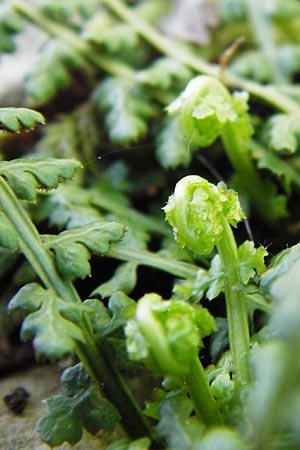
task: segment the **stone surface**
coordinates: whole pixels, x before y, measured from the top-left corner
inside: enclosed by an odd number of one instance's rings
[[[42,402],[42,400],[59,393],[59,382],[61,371],[58,367],[46,365],[36,367],[16,373],[0,380],[0,450],[49,450],[49,446],[41,442],[39,435],[35,430],[35,426],[37,419],[45,414],[45,407]],[[59,450],[68,450],[72,448],[74,450],[100,450],[105,449],[109,442],[109,434],[93,436],[86,433],[81,441],[73,447],[66,443],[55,448]],[[16,415],[9,411],[3,400],[4,396],[11,393],[14,389],[21,386],[29,392],[30,396],[26,407],[21,415]]]

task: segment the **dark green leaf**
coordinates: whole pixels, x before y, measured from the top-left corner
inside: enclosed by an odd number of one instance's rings
[[[75,342],[84,340],[80,326],[76,324],[82,320],[82,314],[90,310],[86,305],[71,303],[56,296],[53,291],[45,290],[36,283],[32,283],[23,287],[12,299],[9,305],[9,310],[21,309],[28,315],[23,322],[21,330],[21,336],[24,341],[33,339],[34,346],[38,355],[42,354],[51,360],[58,359],[67,353],[73,352],[75,347]]]
[[[109,297],[116,291],[121,291],[128,294],[133,290],[136,284],[137,278],[136,269],[137,271],[137,263],[127,262],[119,265],[112,278],[108,281],[100,285],[92,292],[91,296],[101,296],[102,298]]]
[[[65,26],[65,21],[75,19],[77,18],[78,14],[85,18],[91,18],[96,13],[99,8],[99,0],[90,0],[87,2],[83,0],[64,0],[64,2],[53,2],[53,0],[44,0],[42,4],[44,10],[50,15],[57,19],[61,20]]]
[[[73,280],[78,277],[83,278],[90,275],[90,267],[89,260],[92,252],[99,254],[103,254],[109,251],[110,243],[121,239],[124,232],[124,226],[115,222],[100,221],[87,224],[83,226],[70,229],[62,232],[58,236],[48,235],[44,235],[44,242],[46,246],[54,251],[56,264],[59,270],[64,276]]]
[[[53,446],[59,445],[65,441],[72,443],[77,443],[82,437],[83,427],[91,433],[95,434],[101,429],[112,431],[120,416],[115,408],[109,401],[102,399],[97,388],[81,363],[73,367],[66,369],[61,377],[62,389],[62,395],[57,395],[45,401],[48,412],[47,415],[39,420],[37,428],[40,433],[43,440]]]
[[[108,305],[108,311],[104,306],[102,302],[91,299],[85,300],[84,305],[90,306],[94,310],[90,317],[95,332],[99,337],[110,336],[118,330],[123,328],[129,319],[132,318],[135,311],[136,304],[134,300],[130,299],[128,296],[121,292],[115,292],[110,298]]]
[[[62,227],[69,228],[73,228],[85,225],[94,222],[103,220],[103,218],[97,209],[91,206],[90,207],[91,195],[86,190],[72,184],[63,184],[54,192],[44,194],[40,197],[39,202],[34,212],[34,219],[38,221],[48,220],[50,224],[55,226],[61,229]]]
[[[16,232],[7,218],[1,211],[0,214],[0,246],[10,250],[16,250],[18,247],[18,236]]]
[[[80,163],[74,160],[63,159],[65,160],[48,158],[48,159],[39,160],[26,158],[21,158],[11,161],[4,161],[0,162],[0,174],[5,177],[13,191],[19,198],[31,201],[36,200],[37,189],[53,189],[57,188],[60,182],[73,177],[76,169],[80,167]]]
[[[281,158],[274,152],[269,149],[268,150],[257,144],[252,142],[251,145],[251,152],[253,156],[257,161],[257,164],[259,168],[268,170],[274,174],[282,180],[283,185],[287,192],[289,192],[293,183],[298,187],[300,183],[299,170],[293,166],[291,159],[287,160]]]

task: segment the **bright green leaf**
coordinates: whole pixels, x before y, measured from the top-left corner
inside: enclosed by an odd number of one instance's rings
[[[253,241],[245,241],[238,249],[239,265],[242,282],[246,285],[250,279],[252,279],[257,275],[261,276],[266,269],[264,260],[268,253],[266,249],[262,246],[256,249]]]

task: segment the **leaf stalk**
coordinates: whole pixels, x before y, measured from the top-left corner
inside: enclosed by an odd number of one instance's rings
[[[248,318],[246,304],[246,298],[239,274],[239,265],[237,247],[232,230],[226,218],[223,219],[223,237],[217,245],[218,252],[221,260],[225,278],[225,285],[224,289],[226,304],[228,327],[230,349],[232,356],[232,360],[236,373],[236,380],[238,384],[248,384],[251,380],[251,375],[248,360],[248,356],[250,345]]]

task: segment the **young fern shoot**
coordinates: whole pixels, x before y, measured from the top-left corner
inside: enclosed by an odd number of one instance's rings
[[[235,191],[227,188],[222,181],[216,186],[199,176],[191,175],[185,177],[178,182],[175,188],[174,194],[170,196],[167,204],[164,208],[167,220],[173,228],[175,239],[182,247],[187,246],[195,253],[199,255],[209,254],[216,245],[224,272],[225,284],[224,288],[226,303],[230,346],[236,382],[241,385],[250,381],[250,372],[247,357],[249,350],[249,330],[245,296],[239,269],[238,251],[231,227],[245,218]]]
[[[178,300],[163,300],[157,293],[150,293],[143,296],[138,302],[134,319],[128,322],[126,327],[127,343],[128,352],[132,359],[142,360],[148,368],[158,375],[176,377],[181,380],[193,402],[194,408],[200,420],[208,426],[222,424],[222,418],[208,382],[205,372],[198,356],[199,349],[202,345],[201,339],[212,332],[215,328],[214,319],[207,310],[198,305],[194,305]]]
[[[202,75],[191,80],[179,97],[168,106],[168,114],[177,114],[183,131],[190,143],[190,148],[207,147],[220,137],[228,158],[236,174],[235,178],[240,190],[248,197],[253,206],[263,219],[269,222],[282,217],[286,215],[284,199],[281,195],[276,195],[276,202],[274,202],[275,185],[262,180],[251,158],[249,151],[253,130],[248,113],[248,94],[244,91],[235,92],[231,94],[223,84],[215,78]]]

